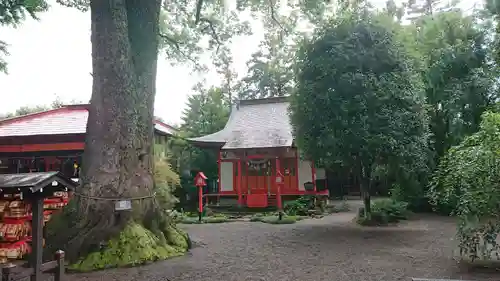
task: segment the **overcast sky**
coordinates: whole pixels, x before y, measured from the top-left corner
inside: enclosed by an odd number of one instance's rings
[[[32,106],[44,104],[49,104],[58,97],[65,102],[76,100],[86,102],[90,99],[92,82],[91,76],[90,13],[83,13],[71,8],[67,8],[54,4],[49,11],[40,15],[40,21],[29,19],[16,29],[4,27],[0,28],[0,39],[6,41],[9,45],[10,56],[7,56],[9,75],[0,74],[0,82],[2,102],[0,102],[0,113],[11,112],[22,106],[28,105]],[[188,95],[192,93],[191,88],[201,77],[193,75],[188,67],[177,66],[173,67],[164,58],[160,58],[158,65],[157,92],[155,107],[155,114],[163,118],[170,123],[178,123]],[[232,50],[235,57],[235,68],[242,76],[246,71],[246,61],[250,58],[250,54],[255,51],[262,36],[261,31],[257,25],[254,36],[235,39]],[[216,73],[205,75],[208,83],[216,84],[218,80]],[[482,0],[468,0],[466,6],[472,6],[473,2],[478,2]],[[378,5],[383,4],[385,0],[373,0]]]

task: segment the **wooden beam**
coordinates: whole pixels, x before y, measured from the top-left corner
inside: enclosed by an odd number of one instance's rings
[[[85,145],[84,142],[66,142],[68,143],[63,143],[41,144],[35,144],[13,145],[0,145],[0,153],[12,153],[27,152],[50,151],[55,151],[78,150],[83,150]]]

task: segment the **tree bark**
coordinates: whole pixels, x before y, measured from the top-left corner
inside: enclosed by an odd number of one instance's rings
[[[361,171],[361,189],[364,206],[365,217],[369,219],[371,218],[371,194],[370,196],[371,188],[371,167],[362,166]]]
[[[147,196],[153,193],[152,161],[153,135],[153,116],[158,48],[159,17],[161,0],[92,0],[90,4],[92,29],[91,27],[93,79],[92,94],[87,127],[87,135],[81,177],[82,185],[78,191],[84,195],[77,198],[79,213],[85,215],[79,230],[80,235],[68,242],[69,259],[73,260],[93,250],[103,242],[118,234],[132,218],[132,212],[115,213],[113,201],[90,199],[85,196],[120,198]],[[138,204],[133,201],[133,213],[141,215],[147,212],[154,204]]]

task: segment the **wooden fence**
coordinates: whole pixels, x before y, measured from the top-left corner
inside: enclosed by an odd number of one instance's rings
[[[2,281],[23,281],[28,279],[29,277],[31,281],[42,281],[40,280],[36,280],[39,274],[35,274],[34,269],[15,265],[11,263],[6,265],[2,268]],[[63,281],[65,273],[64,260],[65,255],[63,251],[57,251],[55,255],[55,260],[42,264],[41,268],[41,272],[48,272],[52,273],[54,277],[54,281]]]

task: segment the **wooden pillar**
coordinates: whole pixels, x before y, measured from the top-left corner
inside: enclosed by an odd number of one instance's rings
[[[64,251],[60,250],[58,250],[55,255],[55,260],[56,258],[57,265],[55,269],[54,276],[54,281],[63,281],[65,278],[65,265],[64,263],[65,255]]]
[[[238,203],[239,208],[240,207],[243,205],[242,188],[241,183],[242,185],[242,172],[241,163],[241,159],[238,159],[237,164],[238,173],[237,182]]]
[[[43,199],[42,195],[38,192],[31,195],[33,196],[32,201],[32,220],[31,224],[32,230],[32,241],[31,266],[33,269],[33,274],[30,281],[42,281],[42,273],[41,269],[42,265],[43,243],[43,225],[44,221],[43,212]]]
[[[12,279],[12,272],[15,268],[17,266],[13,265],[15,264],[9,263],[2,267],[2,281],[11,281]]]
[[[278,210],[281,212],[282,209],[282,205],[281,190],[283,183],[282,182],[280,183],[275,183],[277,184],[277,192],[276,197]],[[279,176],[277,175],[281,175],[281,171],[280,158],[278,157],[276,157],[276,165],[275,182],[276,182],[276,178]],[[281,213],[280,214],[280,220],[281,218]]]
[[[222,155],[220,150],[219,148],[218,158],[218,162],[217,160],[218,166],[218,171],[217,188],[218,188],[217,193],[218,193],[217,198],[217,204],[221,203],[220,202],[221,184],[221,163]]]

